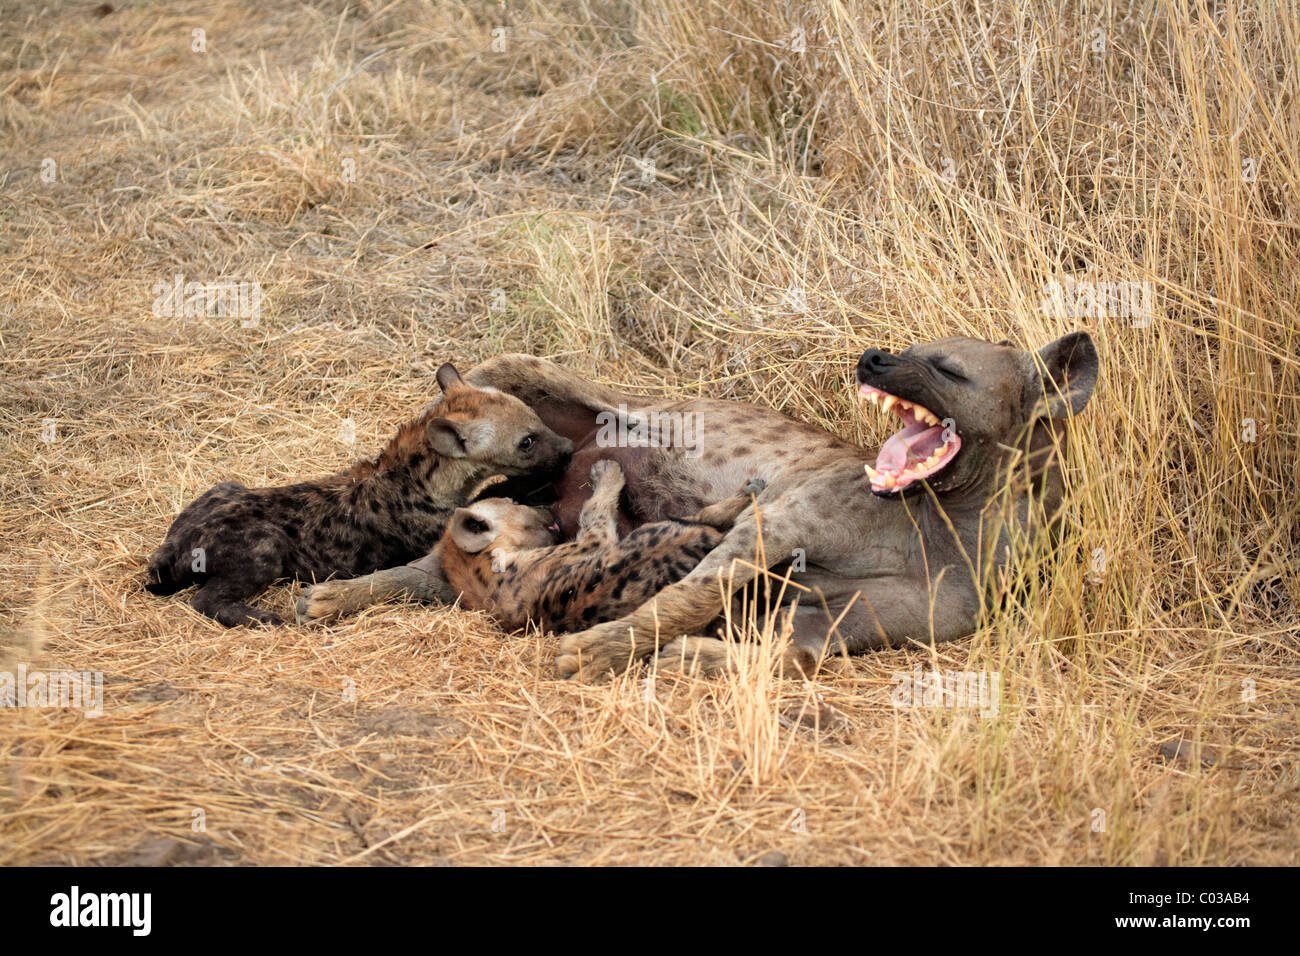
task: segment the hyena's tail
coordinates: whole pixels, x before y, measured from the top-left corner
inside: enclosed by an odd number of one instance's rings
[[[165,595],[174,593],[195,582],[190,564],[183,560],[183,556],[178,546],[173,541],[166,541],[151,556],[146,576],[145,589],[154,594]]]

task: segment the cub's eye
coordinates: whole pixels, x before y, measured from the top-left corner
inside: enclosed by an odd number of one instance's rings
[[[532,435],[526,435],[518,444],[518,449],[522,451],[527,451],[532,448],[535,442],[535,437]]]

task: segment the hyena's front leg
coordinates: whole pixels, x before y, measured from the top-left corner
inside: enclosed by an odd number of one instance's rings
[[[659,669],[690,671],[705,675],[733,672],[767,662],[785,677],[812,676],[829,656],[891,646],[938,643],[969,635],[976,627],[981,611],[980,595],[969,578],[953,567],[942,569],[933,581],[921,576],[862,579],[851,596],[825,600],[815,588],[793,605],[773,609],[776,619],[763,621],[763,630],[785,641],[770,650],[755,642],[725,642],[714,638],[682,637],[667,643],[659,655]]]
[[[677,671],[705,676],[714,676],[740,671],[747,662],[750,669],[759,666],[764,654],[768,654],[768,663],[779,676],[796,679],[812,677],[822,663],[814,653],[792,641],[772,652],[753,642],[729,642],[713,637],[679,637],[665,644],[657,656],[658,666],[661,671]]]
[[[296,618],[299,624],[328,622],[378,604],[405,599],[427,602],[453,603],[458,596],[443,579],[436,553],[432,553],[408,565],[382,570],[352,579],[330,580],[305,587],[296,605]]]
[[[602,546],[616,543],[618,539],[617,522],[619,499],[625,483],[624,471],[615,460],[602,459],[593,463],[590,471],[593,493],[583,506],[580,513],[577,540],[583,542],[595,542]]]
[[[829,609],[820,605],[804,606],[797,603],[772,608],[758,624],[767,639],[760,641],[727,641],[714,637],[679,637],[665,644],[658,655],[658,666],[661,671],[677,671],[709,676],[769,667],[780,676],[791,678],[810,678],[819,670],[825,658],[847,646],[837,627],[851,608],[833,605]]]

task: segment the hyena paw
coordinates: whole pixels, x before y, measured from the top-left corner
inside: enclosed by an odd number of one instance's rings
[[[245,625],[253,627],[276,627],[283,626],[285,622],[281,616],[273,612],[255,608],[252,608],[245,612]]]
[[[699,637],[679,637],[664,645],[657,656],[657,666],[661,672],[694,673],[700,676],[711,676],[728,672],[732,668],[727,646],[720,639]]]
[[[756,477],[751,477],[741,489],[741,493],[757,496],[763,492],[767,487],[767,483],[763,479]]]
[[[584,680],[591,682],[601,681],[614,674],[623,672],[631,662],[635,653],[627,628],[619,622],[607,622],[586,630],[565,636],[561,641],[558,655],[555,660],[558,675],[565,680],[579,675]]]
[[[621,488],[625,480],[623,470],[617,461],[610,459],[602,459],[593,463],[590,472],[590,476],[594,489],[599,491],[609,489]]]
[[[680,637],[664,645],[657,656],[657,666],[661,672],[693,673],[699,676],[714,676],[737,671],[738,667],[747,663],[751,667],[761,666],[765,659],[774,674],[787,679],[809,679],[818,670],[818,658],[805,648],[789,642],[783,649],[765,654],[757,644],[725,642],[716,638],[696,637]]]
[[[327,581],[305,587],[295,607],[295,615],[297,623],[301,624],[329,622],[345,614],[350,608],[350,603],[347,599],[347,581]]]

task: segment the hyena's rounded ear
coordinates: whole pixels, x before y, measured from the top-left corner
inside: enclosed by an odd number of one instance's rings
[[[443,363],[436,372],[436,379],[443,392],[449,392],[458,388],[467,387],[455,367],[450,363]]]
[[[1098,355],[1091,336],[1086,332],[1081,331],[1066,335],[1043,347],[1036,353],[1037,377],[1037,394],[1031,417],[1061,418],[1081,412],[1088,402],[1096,384],[1099,370]]]
[[[490,515],[471,506],[467,508],[459,508],[453,514],[450,524],[450,532],[453,543],[463,552],[469,554],[476,554],[481,552],[491,544],[495,538],[495,527]]]
[[[466,456],[467,450],[465,439],[456,423],[446,418],[434,418],[428,422],[427,431],[430,446],[441,456],[453,458],[462,458]]]

